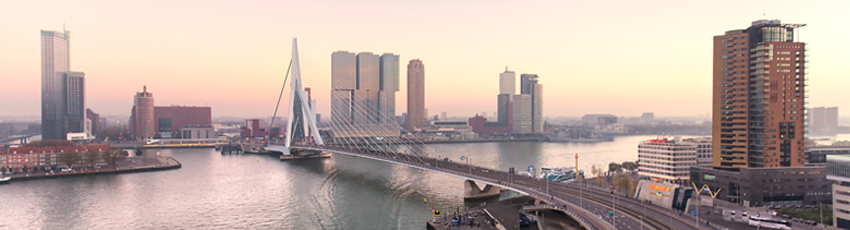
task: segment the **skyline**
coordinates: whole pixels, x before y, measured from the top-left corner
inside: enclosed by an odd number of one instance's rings
[[[215,116],[270,117],[286,68],[290,38],[298,36],[303,54],[327,73],[313,73],[330,81],[330,53],[340,50],[399,54],[402,63],[416,58],[428,63],[425,106],[434,115],[447,110],[451,116],[471,116],[482,111],[497,111],[495,97],[499,92],[498,74],[507,66],[518,74],[539,74],[548,90],[544,93],[544,116],[580,116],[584,114],[609,113],[621,116],[638,116],[643,112],[653,112],[659,116],[695,116],[709,113],[711,109],[711,38],[728,30],[746,28],[752,21],[764,18],[809,24],[800,30],[800,41],[809,43],[811,66],[809,107],[848,107],[850,102],[841,101],[840,85],[848,83],[840,74],[841,54],[849,50],[841,44],[850,38],[850,34],[837,29],[847,17],[841,15],[839,4],[848,5],[844,2],[816,2],[788,10],[777,2],[767,5],[746,2],[741,8],[727,9],[720,3],[666,3],[657,5],[678,6],[678,10],[659,8],[648,15],[641,11],[654,5],[628,2],[605,4],[575,3],[526,3],[496,2],[483,6],[468,2],[452,3],[454,8],[441,8],[439,4],[388,2],[384,4],[362,4],[341,2],[249,3],[210,2],[202,9],[189,2],[176,3],[156,2],[130,7],[92,0],[89,4],[56,2],[56,9],[42,9],[41,3],[17,2],[0,2],[0,12],[9,18],[0,22],[8,33],[0,44],[0,74],[4,82],[17,85],[0,92],[1,102],[2,115],[27,116],[40,114],[40,80],[38,30],[60,31],[63,20],[71,34],[71,69],[85,70],[87,75],[87,106],[103,115],[130,115],[133,95],[145,84],[163,105],[210,106],[216,108]],[[320,103],[319,114],[329,114],[329,92],[314,92],[314,97]],[[406,87],[401,87],[396,102],[397,108],[406,108]],[[521,17],[510,15],[519,12],[537,12]],[[406,73],[400,73],[401,86],[406,84]],[[306,75],[304,87],[312,86]],[[399,19],[386,21],[385,17],[395,17]],[[354,25],[365,26],[357,32]],[[407,112],[396,108],[397,115]],[[44,12],[33,16],[26,12]]]

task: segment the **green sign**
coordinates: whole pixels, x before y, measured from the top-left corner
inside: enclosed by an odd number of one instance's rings
[[[614,212],[609,212],[609,217],[613,217],[614,216]]]

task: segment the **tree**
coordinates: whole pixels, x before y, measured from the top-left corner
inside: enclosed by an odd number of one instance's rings
[[[636,163],[632,161],[626,161],[621,164],[621,166],[622,168],[628,171],[632,172],[638,169],[639,165]]]
[[[612,186],[614,186],[616,192],[622,190],[622,186],[621,185],[622,179],[620,175],[621,174],[613,174],[612,179]]]
[[[28,165],[24,164],[22,168],[22,172],[27,172],[29,168]]]
[[[93,150],[88,150],[83,157],[83,160],[84,164],[90,167],[94,167],[101,159],[101,153],[97,152]]]
[[[604,182],[604,181],[601,175],[601,170],[596,165],[592,165],[592,173],[596,179],[596,182],[597,186],[602,186]]]
[[[77,145],[70,141],[66,140],[39,140],[35,141],[32,141],[22,146],[25,147],[46,147],[65,146],[73,146]]]
[[[6,166],[4,165],[5,166],[0,166],[0,174],[2,174],[6,172],[7,170]]]
[[[623,170],[622,166],[619,164],[615,162],[611,162],[608,167],[608,172],[622,172]]]
[[[72,168],[73,165],[79,163],[82,159],[82,155],[78,152],[67,152],[59,156],[58,160],[69,168]]]
[[[629,174],[623,174],[622,178],[620,179],[619,183],[621,190],[622,190],[628,194],[625,195],[632,195],[634,191],[635,187],[633,182],[630,177]]]
[[[127,157],[127,152],[121,149],[115,148],[110,148],[101,153],[101,159],[102,159],[106,162],[112,165],[113,169],[116,167],[117,162],[125,160]]]

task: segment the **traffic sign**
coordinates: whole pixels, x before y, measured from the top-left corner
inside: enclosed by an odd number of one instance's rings
[[[436,217],[440,217],[441,215],[441,211],[439,210],[434,210],[434,216]]]
[[[464,160],[467,158],[465,156],[460,156],[462,157],[459,159]]]
[[[692,215],[696,216],[697,215],[697,211],[693,210],[692,213]]]
[[[528,171],[529,173],[533,173],[534,168],[532,164],[531,166],[528,167]]]
[[[614,212],[609,212],[609,217],[613,217],[614,216]]]

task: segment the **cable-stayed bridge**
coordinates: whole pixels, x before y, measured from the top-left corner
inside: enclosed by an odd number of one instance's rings
[[[511,190],[535,198],[540,205],[526,207],[529,211],[545,209],[562,212],[571,217],[586,229],[623,229],[639,226],[649,229],[713,229],[692,219],[677,217],[667,209],[642,203],[634,199],[611,194],[606,191],[585,188],[577,183],[551,183],[543,179],[521,176],[494,169],[487,169],[435,158],[435,150],[422,143],[400,138],[402,128],[395,123],[380,119],[373,119],[361,114],[381,116],[372,103],[375,99],[353,93],[343,94],[333,93],[332,85],[327,79],[329,74],[314,62],[308,60],[307,65],[312,71],[302,72],[297,40],[293,39],[292,58],[286,79],[290,79],[290,94],[285,137],[281,145],[268,145],[263,148],[267,151],[276,151],[286,155],[303,156],[324,153],[332,153],[386,162],[465,179],[465,198],[498,195],[500,189]],[[314,91],[331,92],[330,102],[343,102],[344,108],[331,108],[331,115],[346,119],[329,119],[331,124],[319,130],[315,111],[319,104],[312,102],[303,87],[302,74],[307,74]],[[282,98],[286,84],[284,79],[284,87],[281,91]],[[277,106],[272,121],[273,126],[277,110]]]

